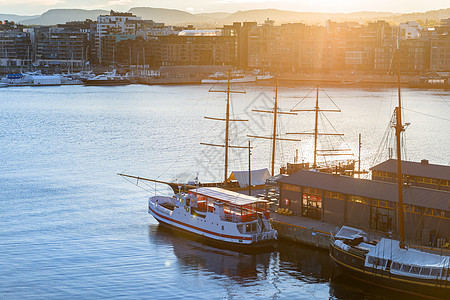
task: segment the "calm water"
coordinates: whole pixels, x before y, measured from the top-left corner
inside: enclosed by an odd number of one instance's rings
[[[115,174],[122,172],[166,180],[192,180],[198,172],[202,181],[221,179],[223,154],[221,149],[202,147],[199,142],[222,144],[223,123],[203,119],[203,116],[224,117],[224,95],[208,92],[208,86],[187,86],[165,87],[156,86],[98,87],[77,87],[8,88],[0,90],[0,298],[166,298],[262,298],[299,299],[399,298],[393,295],[338,277],[325,252],[303,246],[281,243],[275,252],[247,255],[213,248],[175,235],[159,227],[156,222],[146,211],[146,198],[151,195],[168,192],[166,188],[152,184],[136,186]],[[386,146],[381,143],[396,101],[395,89],[346,89],[330,88],[325,91],[342,110],[341,114],[326,114],[337,131],[347,134],[343,140],[323,139],[323,147],[330,145],[357,149],[357,134],[363,134],[363,167],[368,168],[376,161],[387,158]],[[429,159],[431,163],[449,164],[450,136],[450,92],[404,90],[405,122],[411,122],[406,134],[406,155],[411,160]],[[252,108],[268,108],[272,93],[269,87],[246,87],[247,94],[234,96],[232,109],[236,118],[250,119],[232,128],[233,144],[247,145],[246,134],[269,134],[270,116],[250,112]],[[296,148],[300,159],[311,160],[312,139],[302,135],[302,142],[279,145],[278,163],[292,161]],[[313,130],[312,113],[282,118],[281,133]],[[291,109],[310,91],[308,87],[282,88],[280,95],[281,107]],[[271,146],[266,141],[254,140],[252,168],[268,167]],[[230,170],[247,168],[247,152],[233,149]],[[333,107],[324,94],[323,108]],[[313,102],[300,105],[304,108],[313,106]],[[323,125],[323,131],[332,129],[330,125]]]

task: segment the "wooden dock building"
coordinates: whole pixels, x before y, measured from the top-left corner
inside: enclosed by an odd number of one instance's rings
[[[450,166],[431,164],[426,160],[422,160],[419,164],[419,162],[402,161],[402,165],[403,181],[409,185],[440,190],[450,191]],[[391,182],[397,182],[397,159],[390,159],[371,168],[372,172],[372,179],[377,180]]]
[[[299,216],[317,220],[329,224],[354,226],[369,231],[377,231],[381,234],[398,234],[397,214],[398,204],[397,187],[395,183],[375,180],[361,179],[346,176],[303,170],[293,174],[279,179],[280,189],[280,207],[292,211]],[[429,246],[442,246],[450,241],[450,192],[407,185],[404,189],[405,229],[406,240],[412,244],[419,244]]]

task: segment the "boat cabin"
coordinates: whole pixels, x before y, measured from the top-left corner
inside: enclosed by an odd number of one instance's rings
[[[238,223],[244,223],[253,221],[258,219],[258,214],[261,218],[270,219],[270,213],[268,209],[268,201],[231,191],[219,188],[211,187],[201,187],[203,188],[193,189],[188,192],[195,196],[190,205],[200,212],[215,212],[217,209],[222,216],[227,221]]]

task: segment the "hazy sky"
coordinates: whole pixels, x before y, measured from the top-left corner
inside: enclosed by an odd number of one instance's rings
[[[59,0],[0,0],[0,13],[9,13],[23,15],[40,14],[52,8],[111,9],[122,11],[126,11],[130,8],[135,7],[157,7],[178,9],[194,13],[209,12],[234,12],[238,10],[243,10],[263,8],[271,8],[300,11],[329,12],[379,11],[404,12],[425,11],[445,8],[449,8],[450,4],[449,0],[380,0],[376,1],[372,0],[347,0],[343,1],[335,0],[281,0],[277,1],[255,0],[168,0],[164,1],[158,0]]]

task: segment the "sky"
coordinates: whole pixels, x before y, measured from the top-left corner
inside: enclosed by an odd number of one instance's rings
[[[50,9],[59,8],[104,9],[108,10],[125,11],[133,7],[153,7],[177,9],[193,13],[212,12],[235,12],[239,10],[270,8],[308,12],[343,12],[368,11],[399,12],[403,13],[408,12],[422,12],[426,11],[446,8],[450,8],[450,2],[447,0],[430,0],[426,1],[410,0],[347,0],[343,1],[335,0],[280,0],[276,1],[258,0],[167,0],[165,1],[157,0],[45,0],[0,0],[0,14],[7,14],[30,15],[41,14]]]

